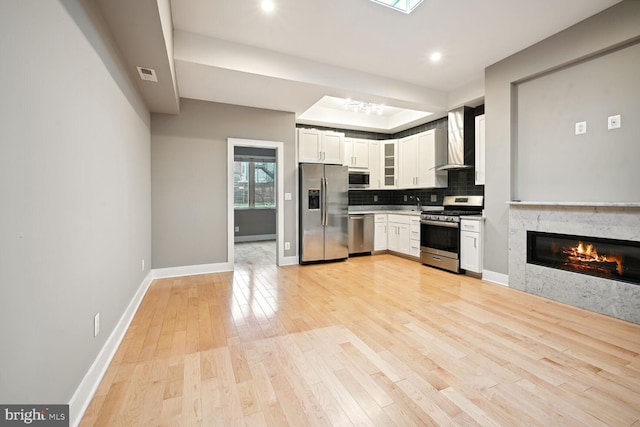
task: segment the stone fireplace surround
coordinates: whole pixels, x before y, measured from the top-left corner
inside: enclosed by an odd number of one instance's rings
[[[530,264],[526,262],[527,241],[526,231],[536,231],[635,241],[640,241],[640,203],[574,203],[552,202],[510,202],[509,217],[509,287],[638,324],[640,324],[640,286],[623,282]]]

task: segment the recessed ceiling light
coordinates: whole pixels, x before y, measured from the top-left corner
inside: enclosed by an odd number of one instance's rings
[[[430,59],[433,62],[437,62],[441,60],[442,58],[442,54],[439,52],[435,52],[431,54]]]
[[[275,6],[274,2],[271,0],[263,0],[261,4],[262,10],[268,13],[272,12],[274,10]]]

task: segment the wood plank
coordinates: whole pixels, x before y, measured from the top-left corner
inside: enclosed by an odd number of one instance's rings
[[[261,263],[241,265],[235,271],[153,281],[80,424],[84,426],[107,425],[255,425],[259,426],[338,425],[481,425],[582,426],[627,425],[640,427],[640,326],[469,277],[429,268],[405,259],[386,254],[327,264],[279,267]]]

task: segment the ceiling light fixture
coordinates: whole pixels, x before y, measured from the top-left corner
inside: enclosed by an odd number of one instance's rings
[[[370,0],[376,3],[384,5],[391,8],[402,12],[408,14],[412,12],[419,4],[421,4],[422,0]]]
[[[271,0],[263,0],[261,4],[262,10],[268,13],[272,12],[274,10],[275,6],[274,2]]]
[[[437,62],[441,60],[442,58],[442,54],[439,52],[435,52],[431,54],[430,59],[433,62]]]
[[[368,114],[375,113],[380,115],[384,112],[385,106],[381,104],[369,103],[371,102],[358,101],[350,99],[346,99],[344,103],[344,110],[350,110],[357,113],[363,113]]]

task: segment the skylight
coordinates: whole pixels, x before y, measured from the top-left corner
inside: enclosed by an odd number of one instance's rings
[[[411,13],[423,0],[371,0],[373,2],[387,6],[399,11],[403,12],[407,14]]]

